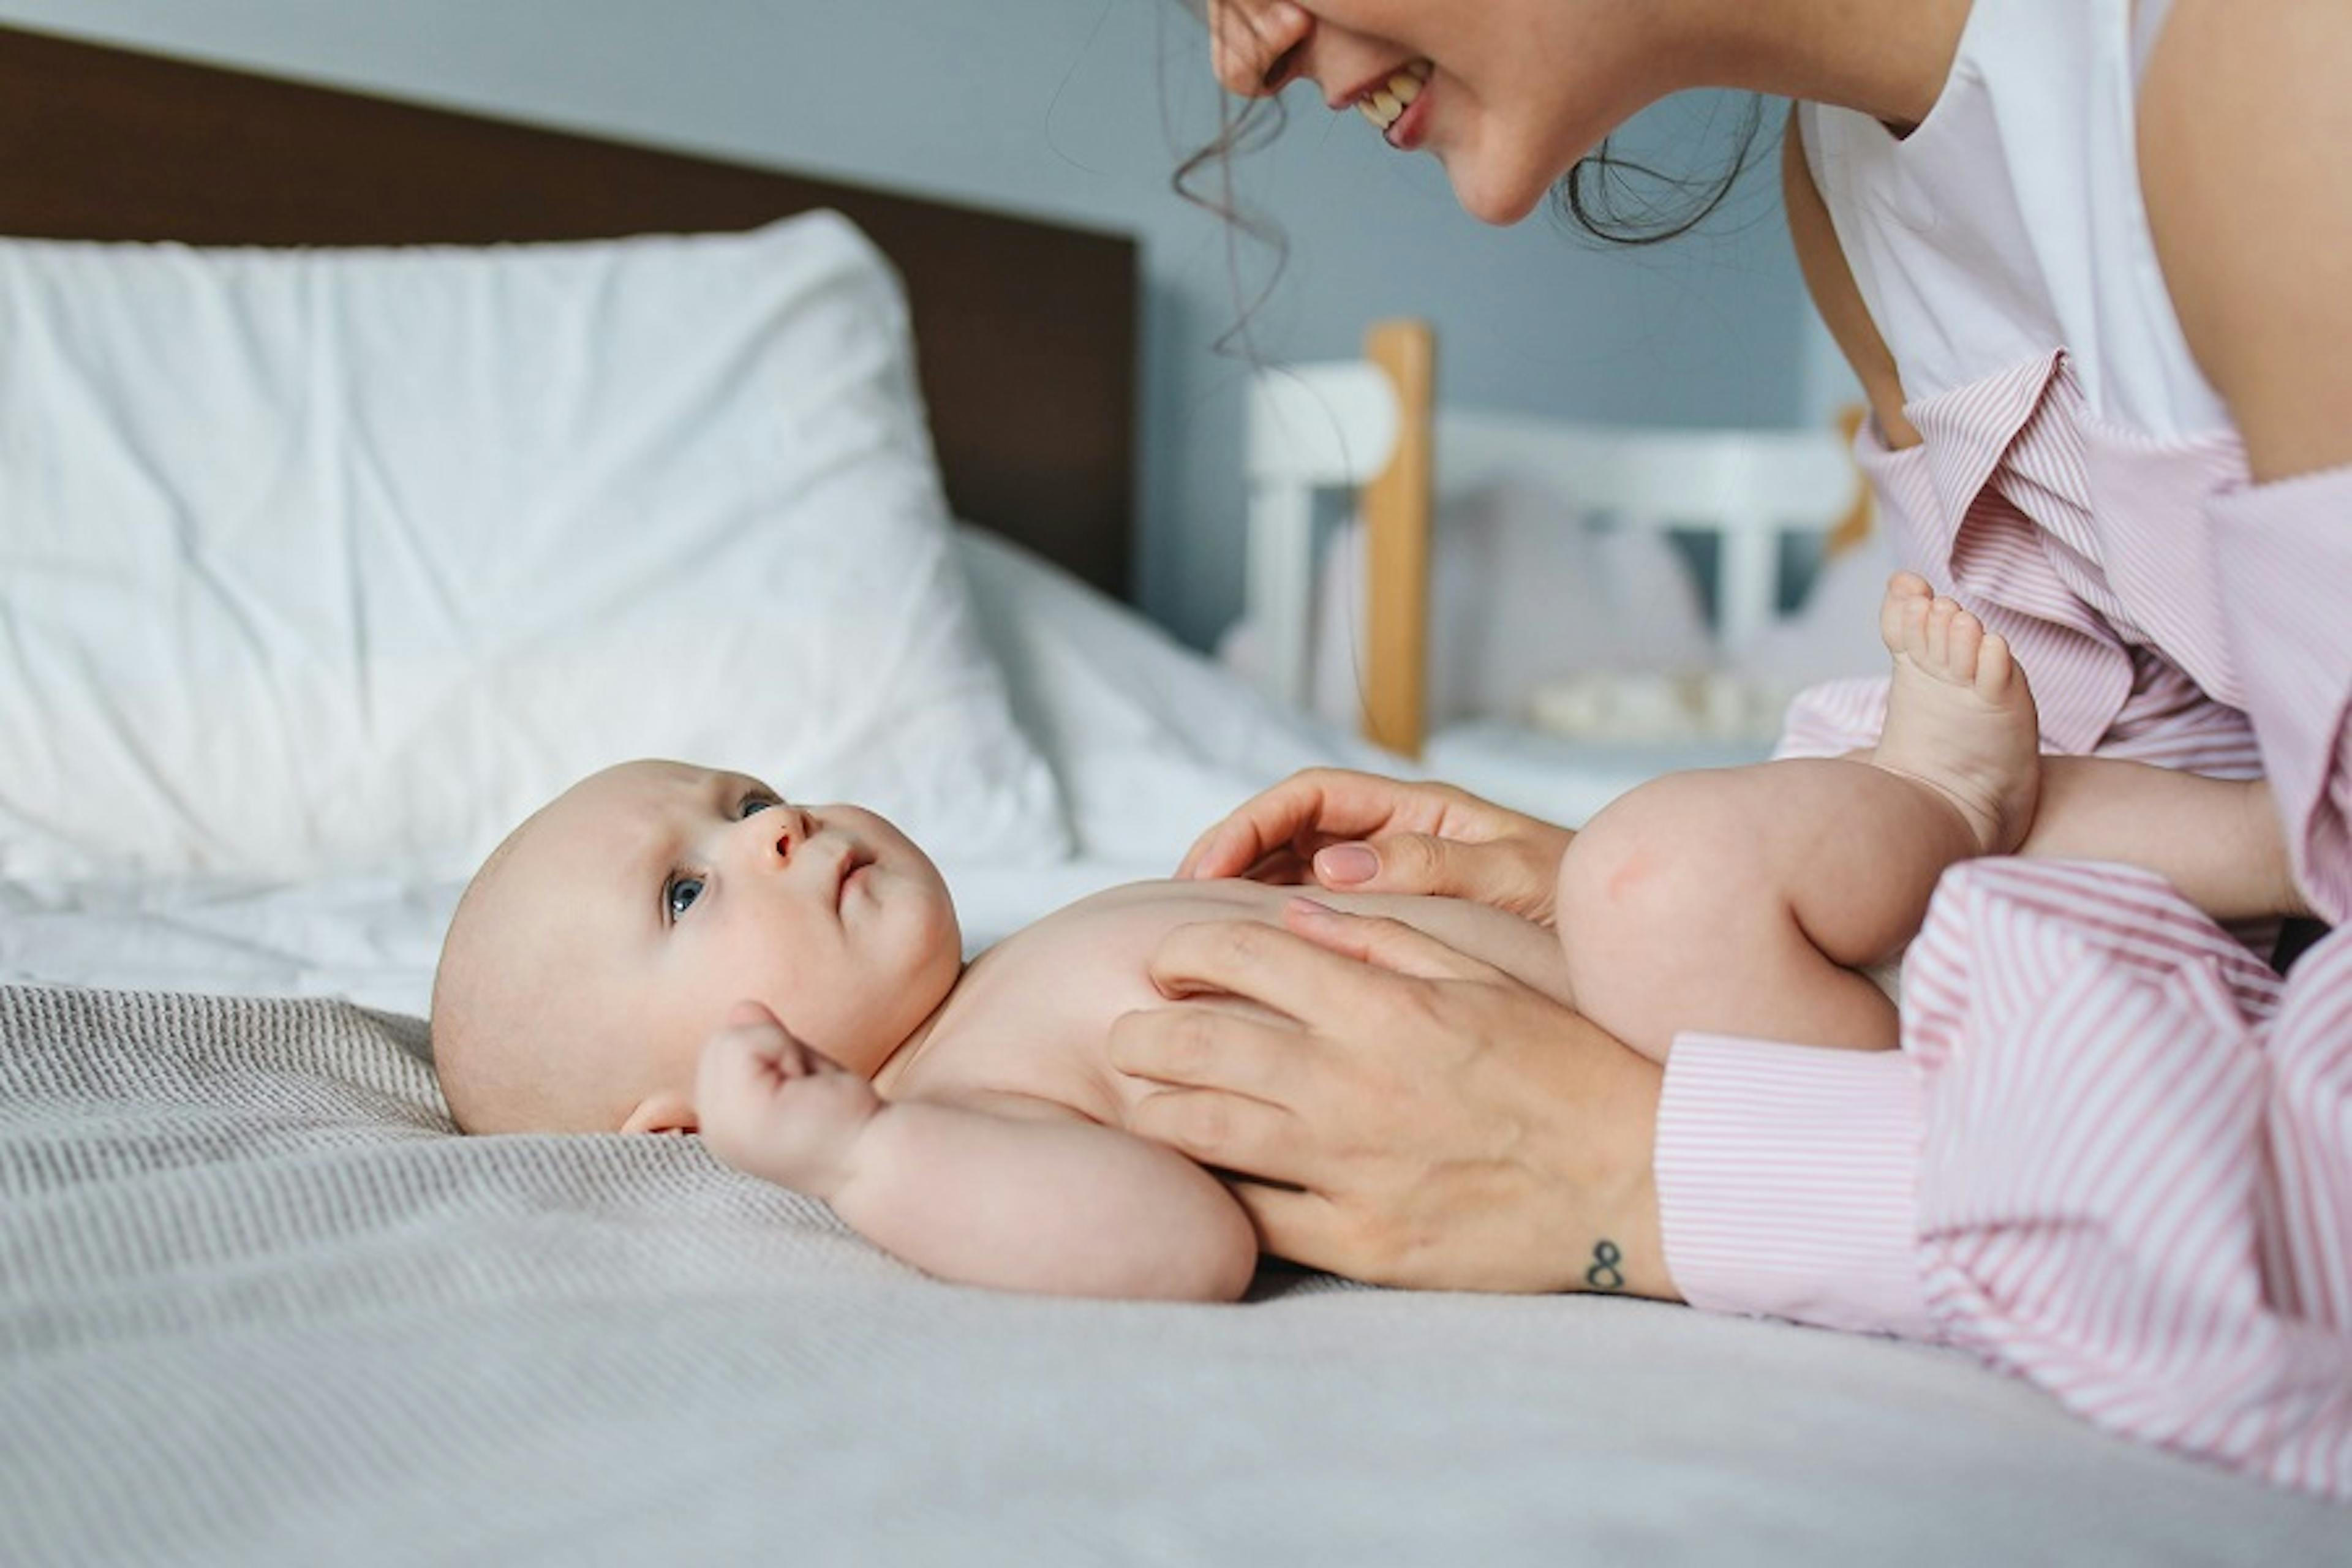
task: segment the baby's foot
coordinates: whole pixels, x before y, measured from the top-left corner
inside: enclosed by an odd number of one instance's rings
[[[1892,577],[1882,605],[1881,634],[1893,657],[1893,675],[1885,728],[1870,760],[1876,765],[1925,784],[1958,808],[1985,854],[2007,853],[2021,842],[2032,819],[2040,781],[2037,714],[2031,692],[2004,640],[1948,598],[1935,596],[1926,580],[1906,571]]]

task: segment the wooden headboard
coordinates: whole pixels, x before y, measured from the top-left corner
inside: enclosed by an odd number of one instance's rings
[[[759,169],[0,27],[0,234],[41,237],[253,245],[476,244],[747,228],[804,209],[831,205],[851,217],[896,263],[909,293],[926,401],[950,501],[960,516],[1014,539],[1122,598],[1129,593],[1138,253],[1133,240]]]

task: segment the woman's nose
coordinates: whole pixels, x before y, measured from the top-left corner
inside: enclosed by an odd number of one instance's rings
[[[1315,26],[1313,16],[1291,0],[1212,0],[1212,56],[1213,71],[1223,88],[1238,96],[1252,97],[1275,94],[1297,74],[1305,45]]]

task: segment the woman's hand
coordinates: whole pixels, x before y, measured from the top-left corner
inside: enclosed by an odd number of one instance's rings
[[[1444,895],[1472,900],[1550,924],[1558,868],[1572,834],[1566,829],[1494,805],[1453,786],[1335,769],[1309,769],[1254,797],[1200,837],[1181,862],[1177,877],[1202,879],[1242,876],[1276,883],[1314,882],[1337,890]]]
[[[1303,1264],[1393,1286],[1509,1291],[1602,1290],[1675,1298],[1663,1255],[1651,1159],[1662,1070],[1571,1011],[1507,975],[1397,921],[1343,915],[1301,899],[1286,908],[1286,930],[1242,921],[1187,924],[1163,939],[1151,965],[1155,984],[1171,998],[1215,993],[1247,998],[1296,1022],[1297,1027],[1180,1001],[1118,1019],[1108,1047],[1118,1070],[1162,1085],[1130,1111],[1129,1127],[1224,1173],[1270,1252]]]

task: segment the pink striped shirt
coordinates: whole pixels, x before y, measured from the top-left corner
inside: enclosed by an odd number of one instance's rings
[[[1655,1159],[1669,1268],[1693,1305],[1951,1342],[2032,1382],[2104,1427],[2322,1494],[2352,1500],[2352,468],[2254,487],[2231,429],[2195,426],[2202,384],[2154,323],[2127,321],[2130,290],[2158,287],[2129,162],[2126,0],[1977,0],[1957,68],[1910,165],[1846,124],[1814,164],[1866,298],[1902,368],[1921,446],[1895,453],[1866,429],[1857,447],[1910,563],[2010,639],[2034,685],[2048,751],[2130,757],[2223,776],[2270,776],[2300,886],[2336,929],[2282,977],[2150,874],[2116,865],[1979,860],[1947,874],[1906,962],[1902,1050],[1879,1056],[1693,1035],[1677,1040],[1667,1070]],[[1884,713],[1884,682],[1853,681],[1810,692],[1792,711],[1783,753],[1824,754],[1871,743]],[[2072,201],[2041,164],[1982,145],[2062,111],[2091,120]]]

